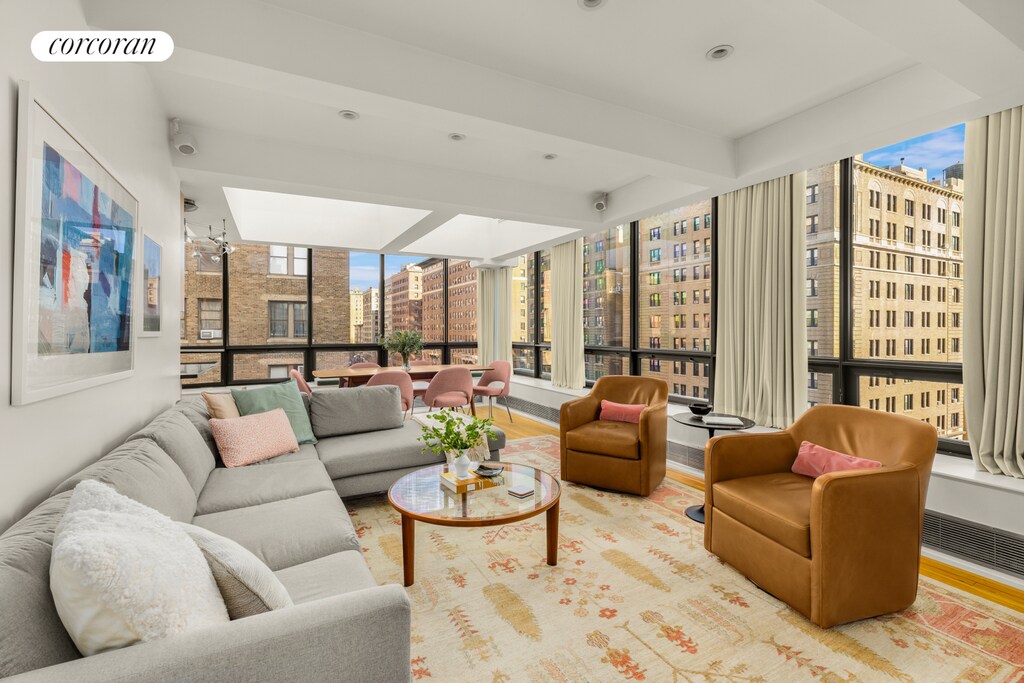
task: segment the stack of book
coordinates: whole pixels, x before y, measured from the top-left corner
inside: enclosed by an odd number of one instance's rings
[[[440,475],[440,479],[442,486],[455,493],[466,493],[477,490],[481,490],[497,486],[502,483],[500,477],[491,479],[480,477],[470,473],[468,477],[461,479],[457,478],[454,472],[445,472]]]

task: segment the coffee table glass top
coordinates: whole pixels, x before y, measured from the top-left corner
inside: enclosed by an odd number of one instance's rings
[[[490,488],[458,494],[443,486],[440,481],[440,473],[448,471],[448,464],[428,467],[405,475],[389,489],[389,500],[396,509],[415,518],[452,525],[486,525],[529,517],[551,507],[557,501],[560,494],[560,485],[554,477],[542,470],[521,464],[488,462],[488,466],[501,466],[505,471],[495,479],[501,484]],[[532,486],[535,494],[525,499],[515,498],[508,493],[510,486]]]

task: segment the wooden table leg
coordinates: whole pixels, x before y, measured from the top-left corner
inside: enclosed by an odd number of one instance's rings
[[[403,567],[404,579],[404,586],[411,586],[414,582],[415,525],[415,520],[411,517],[402,514]]]
[[[547,533],[547,564],[551,566],[557,566],[558,537],[559,503],[557,500],[554,505],[546,511]]]
[[[470,401],[470,407],[471,413],[474,418],[477,416],[476,411],[476,406],[475,397],[473,397]]]

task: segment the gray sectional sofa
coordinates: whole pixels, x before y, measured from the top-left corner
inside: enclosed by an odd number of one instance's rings
[[[400,428],[326,438],[297,452],[242,468],[221,468],[202,399],[189,397],[161,414],[109,454],[59,485],[49,498],[0,536],[0,676],[29,681],[403,681],[410,676],[410,605],[404,589],[396,585],[377,586],[363,558],[359,540],[340,497],[382,492],[402,475],[443,458],[422,452],[418,424],[409,421]],[[265,562],[284,584],[296,606],[245,618],[166,640],[139,644],[86,658],[81,657],[57,615],[48,584],[52,537],[78,481],[94,478],[178,521],[190,522],[237,541]],[[493,458],[504,444],[503,433],[489,443]]]

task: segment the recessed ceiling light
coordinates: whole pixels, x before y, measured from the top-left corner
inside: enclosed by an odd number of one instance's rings
[[[581,8],[585,10],[594,10],[599,8],[606,4],[606,0],[578,0],[578,3]]]
[[[448,136],[449,139],[453,141],[462,141],[466,139],[466,135],[459,133],[450,133]]]
[[[360,116],[358,112],[350,110],[339,110],[338,115],[342,118],[348,120],[356,120],[360,118]]]
[[[543,155],[544,160],[554,160],[558,158],[558,155],[553,153],[548,153]]]
[[[722,60],[731,55],[734,49],[732,45],[719,45],[712,48],[706,53],[706,58],[711,61],[717,61]]]

